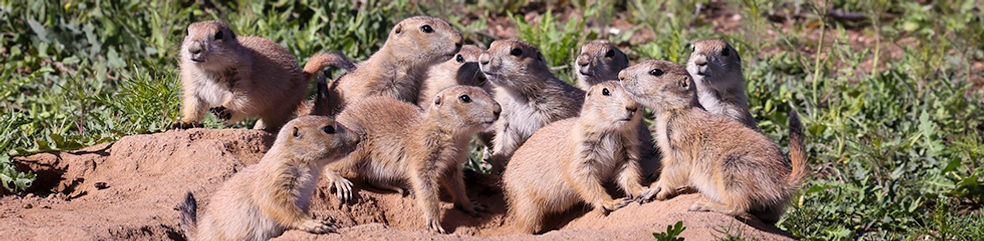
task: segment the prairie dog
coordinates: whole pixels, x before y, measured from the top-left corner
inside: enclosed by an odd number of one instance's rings
[[[280,45],[267,39],[253,36],[238,36],[222,21],[204,21],[190,24],[181,48],[179,61],[183,91],[182,118],[180,122],[174,123],[173,128],[197,127],[206,110],[211,111],[220,119],[229,122],[235,122],[247,117],[259,117],[260,121],[253,128],[276,131],[293,116],[295,110],[304,98],[310,78],[315,73],[302,71],[293,55]],[[337,54],[322,54],[312,58],[312,69],[316,70],[328,65],[344,64],[337,61]]]
[[[582,201],[592,205],[597,210],[607,213],[622,207],[632,200],[643,195],[642,175],[639,163],[641,145],[652,145],[640,142],[637,136],[640,128],[644,128],[639,104],[630,98],[618,83],[609,81],[596,84],[589,89],[580,116],[554,122],[540,129],[515,152],[503,175],[503,181],[510,217],[516,218],[520,232],[531,233],[539,231],[544,215],[549,213],[562,212]],[[627,197],[614,199],[607,193],[602,184],[614,182],[624,191]]]
[[[442,63],[430,67],[427,78],[422,83],[417,105],[423,108],[429,106],[432,99],[438,92],[446,88],[457,85],[463,85],[480,87],[491,94],[491,84],[488,84],[484,77],[479,71],[479,67],[477,62],[479,57],[485,50],[475,45],[464,45],[453,58]]]
[[[201,219],[197,219],[194,196],[189,192],[181,209],[182,227],[189,238],[196,240],[265,240],[278,236],[288,229],[298,229],[314,233],[334,232],[335,226],[311,218],[306,214],[310,200],[324,165],[337,160],[352,151],[360,140],[358,135],[330,118],[317,116],[304,116],[287,123],[279,133],[272,147],[257,164],[247,167],[225,182],[212,198]]]
[[[448,22],[438,18],[422,16],[416,16],[402,20],[391,31],[383,47],[366,60],[358,64],[354,71],[346,73],[330,83],[327,89],[327,94],[319,95],[311,114],[333,116],[340,112],[347,105],[367,97],[376,96],[384,96],[410,103],[417,103],[421,82],[426,78],[428,69],[432,66],[453,58],[462,46],[463,37]]]
[[[581,108],[585,92],[558,79],[551,73],[540,51],[534,46],[526,42],[515,40],[497,40],[492,43],[487,51],[480,56],[479,61],[481,71],[494,86],[495,99],[503,107],[503,115],[495,125],[496,133],[493,141],[493,150],[491,160],[494,173],[501,173],[515,150],[538,129],[552,122],[577,116]]]
[[[686,65],[687,71],[694,79],[699,103],[709,112],[713,114],[726,116],[739,122],[754,130],[758,130],[757,123],[748,110],[747,99],[744,86],[745,82],[742,71],[740,55],[728,43],[722,40],[702,40],[693,43],[693,51]]]
[[[578,87],[584,90],[588,90],[592,85],[611,80],[617,80],[618,72],[627,67],[629,63],[627,56],[612,43],[606,40],[594,40],[586,43],[581,47],[581,51],[576,60],[575,65],[578,82]]]
[[[664,200],[677,194],[678,188],[693,187],[706,198],[690,207],[690,211],[712,211],[734,216],[746,217],[748,213],[767,223],[775,223],[783,213],[788,200],[809,173],[804,153],[802,128],[798,117],[794,111],[790,113],[790,153],[791,167],[786,164],[778,146],[762,134],[732,119],[705,111],[698,102],[694,81],[682,66],[668,61],[647,60],[620,72],[619,77],[627,92],[643,105],[654,109],[655,116],[655,137],[663,155],[663,168],[656,184],[649,187],[657,200]]]
[[[341,201],[346,203],[352,198],[351,183],[340,174],[350,172],[378,187],[404,193],[404,187],[409,186],[418,205],[422,210],[427,230],[442,233],[446,231],[441,227],[438,191],[442,185],[449,190],[457,208],[471,215],[477,215],[477,210],[466,194],[463,178],[462,165],[467,158],[468,145],[473,136],[494,123],[501,111],[500,106],[482,89],[470,86],[454,86],[439,92],[423,112],[413,104],[386,97],[371,97],[346,107],[338,116],[338,121],[354,128],[365,136],[365,140],[351,154],[339,161],[328,166],[327,176],[330,181],[330,188],[336,189]]]

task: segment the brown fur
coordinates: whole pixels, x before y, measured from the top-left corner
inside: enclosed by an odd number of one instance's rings
[[[612,43],[606,40],[594,40],[586,43],[581,47],[581,51],[576,60],[575,65],[578,81],[578,87],[584,90],[589,89],[592,85],[611,80],[617,80],[618,72],[629,66],[628,57]]]
[[[747,99],[745,91],[745,82],[742,71],[740,57],[736,50],[723,40],[702,40],[694,43],[694,48],[686,66],[688,72],[694,78],[699,103],[709,112],[718,115],[722,115],[740,122],[750,128],[758,130],[757,123],[748,110]]]
[[[405,19],[397,24],[390,33],[385,44],[367,60],[358,64],[355,70],[339,77],[328,85],[327,94],[319,95],[311,114],[333,116],[342,111],[347,105],[371,96],[384,96],[410,103],[417,103],[421,83],[427,76],[427,72],[430,67],[453,58],[461,47],[462,36],[444,20],[432,17],[418,16]],[[425,29],[432,29],[428,34]]]
[[[374,185],[404,193],[404,187],[409,186],[423,214],[428,230],[445,233],[440,224],[440,213],[438,196],[439,184],[447,188],[455,202],[455,206],[470,214],[477,215],[476,208],[466,195],[461,165],[467,159],[468,143],[474,135],[489,126],[498,118],[501,108],[489,95],[479,88],[468,86],[455,86],[439,92],[424,112],[412,104],[385,97],[372,97],[351,105],[338,115],[338,120],[347,125],[356,126],[366,138],[352,154],[329,166],[328,176],[332,187],[338,190],[339,197],[344,203],[351,199],[351,183],[340,174],[351,172]]]
[[[475,45],[465,45],[461,49],[453,58],[440,64],[432,66],[429,71],[427,79],[423,81],[417,105],[423,107],[429,106],[430,102],[437,93],[446,88],[457,85],[463,85],[480,87],[487,92],[491,93],[491,86],[479,71],[479,67],[477,62],[479,57],[485,50]]]
[[[649,144],[638,142],[639,128],[644,128],[639,104],[630,98],[617,82],[602,82],[590,88],[580,116],[554,122],[540,129],[520,147],[510,161],[503,175],[503,182],[509,207],[509,216],[517,220],[518,231],[529,233],[539,231],[545,214],[565,211],[583,200],[606,214],[623,206],[636,197],[643,196],[642,175],[639,163],[641,155],[640,146]],[[627,194],[625,198],[613,199],[606,191],[602,184],[614,182]]]
[[[183,42],[179,59],[183,92],[182,115],[181,121],[174,124],[175,128],[197,127],[206,110],[213,112],[218,118],[228,122],[233,122],[250,117],[261,118],[253,128],[276,131],[292,117],[297,107],[302,101],[312,74],[302,71],[299,67],[296,59],[285,48],[274,42],[260,37],[248,36],[238,36],[224,23],[217,20],[192,23],[188,28],[188,33]]]
[[[195,240],[265,240],[278,236],[287,229],[299,229],[314,233],[334,232],[335,228],[333,224],[327,224],[312,218],[306,214],[315,186],[324,166],[351,152],[359,141],[359,136],[327,117],[311,116],[304,116],[287,123],[271,148],[258,163],[247,167],[225,182],[212,199],[199,223],[196,219],[194,197],[189,192],[182,214],[183,226],[187,236]]]
[[[792,167],[786,164],[778,146],[762,134],[726,117],[710,114],[698,104],[694,81],[682,66],[668,61],[648,60],[630,67],[618,74],[622,84],[634,99],[653,109],[656,116],[655,125],[655,136],[663,155],[663,167],[657,184],[650,187],[658,200],[664,200],[676,195],[680,188],[692,187],[702,193],[706,199],[693,205],[690,211],[712,211],[745,218],[749,214],[763,221],[773,223],[782,215],[790,197],[797,191],[808,170],[803,151],[802,134],[798,118],[793,111],[790,117],[790,143]]]
[[[491,160],[494,173],[501,173],[512,154],[538,129],[552,122],[577,116],[581,108],[585,92],[558,79],[550,72],[542,54],[536,47],[526,42],[514,40],[499,40],[492,43],[488,51],[479,58],[480,67],[488,80],[493,83],[496,101],[503,106],[503,117],[495,124],[496,132],[493,142],[493,154]]]

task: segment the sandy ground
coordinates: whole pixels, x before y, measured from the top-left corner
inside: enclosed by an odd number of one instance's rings
[[[238,170],[257,162],[272,143],[274,135],[261,131],[236,129],[217,130],[193,129],[146,135],[127,136],[112,144],[103,144],[72,152],[48,153],[16,158],[17,168],[33,170],[40,176],[27,195],[0,197],[0,234],[16,240],[185,240],[180,227],[177,209],[186,192],[191,191],[198,197],[200,211],[208,203],[210,194]],[[447,197],[443,198],[443,226],[451,235],[433,234],[425,231],[422,218],[412,199],[395,193],[370,189],[358,190],[359,197],[351,204],[343,205],[326,189],[327,183],[322,181],[313,201],[310,213],[317,219],[333,221],[341,227],[337,234],[315,235],[299,231],[288,231],[277,240],[465,240],[485,239],[508,240],[546,239],[582,240],[653,240],[652,233],[666,230],[666,226],[681,220],[686,228],[682,235],[689,240],[706,240],[731,234],[762,240],[784,240],[790,237],[771,225],[757,224],[749,225],[730,217],[714,213],[698,213],[685,211],[700,195],[690,194],[665,201],[630,205],[605,216],[585,206],[550,218],[547,225],[553,230],[539,235],[517,234],[512,231],[511,222],[504,218],[505,206],[500,192],[474,182],[478,174],[469,175],[469,196],[489,207],[480,217],[471,217],[455,209]],[[367,186],[357,182],[356,187]]]

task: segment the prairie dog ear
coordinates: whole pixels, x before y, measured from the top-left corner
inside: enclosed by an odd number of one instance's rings
[[[299,129],[295,126],[296,127],[292,127],[291,134],[295,139],[301,139],[302,137],[301,132],[300,134]]]
[[[433,102],[434,100],[434,106],[435,108],[440,106],[442,102],[443,98],[443,94],[440,94],[435,96]]]
[[[394,32],[396,35],[400,35],[402,32],[402,23],[398,24],[394,27]]]
[[[692,85],[691,84],[692,81],[690,77],[685,77],[677,81],[678,86],[680,87],[680,91],[683,92],[685,92],[690,89]]]

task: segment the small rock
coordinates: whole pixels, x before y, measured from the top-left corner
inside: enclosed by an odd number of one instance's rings
[[[24,207],[25,209],[29,209],[33,208],[33,205],[29,203],[27,204],[25,204]]]
[[[47,205],[42,206],[43,209],[51,209],[51,207]]]
[[[34,198],[37,196],[33,193],[29,193],[24,196],[27,198]]]
[[[94,187],[100,190],[105,189],[109,187],[107,183],[105,182],[96,182],[95,184],[94,182]]]

